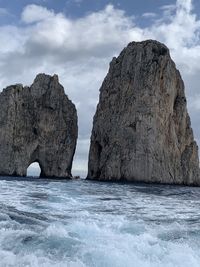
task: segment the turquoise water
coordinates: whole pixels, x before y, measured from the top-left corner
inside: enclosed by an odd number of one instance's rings
[[[71,181],[53,181],[33,179],[1,179],[0,184],[0,267],[40,266],[57,267],[79,266],[116,267],[163,267],[186,266],[193,267],[200,266],[200,188],[164,186],[158,185],[101,183],[81,180]]]

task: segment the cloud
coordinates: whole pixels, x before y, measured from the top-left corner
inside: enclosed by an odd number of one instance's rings
[[[22,20],[26,22],[36,22],[34,27],[31,30],[32,32],[27,44],[27,49],[36,49],[32,52],[40,51],[41,50],[44,54],[44,50],[48,52],[56,51],[58,55],[61,52],[65,51],[65,53],[72,55],[72,59],[74,60],[75,55],[82,56],[101,56],[109,47],[109,53],[111,49],[119,47],[124,42],[129,40],[129,34],[130,26],[132,26],[132,18],[126,17],[124,11],[115,9],[112,5],[107,5],[105,9],[101,11],[92,13],[83,18],[75,20],[71,20],[67,18],[61,13],[55,14],[40,6],[30,5],[25,8],[22,14]]]
[[[75,3],[79,5],[84,1],[82,0],[74,0]]]
[[[5,8],[0,8],[0,15],[1,17],[4,16],[10,15],[9,11]]]
[[[156,13],[150,12],[145,12],[147,13],[143,13],[142,16],[142,17],[147,18],[154,18],[158,15]]]
[[[54,17],[55,15],[53,11],[51,10],[49,10],[45,7],[40,6],[33,4],[32,4],[25,7],[22,13],[22,21],[26,23],[33,23],[35,22],[47,20]]]
[[[51,74],[55,73],[59,74],[60,82],[64,85],[66,92],[75,103],[78,109],[79,123],[79,140],[74,165],[73,163],[74,174],[80,174],[85,175],[87,167],[87,162],[92,121],[99,95],[99,89],[108,69],[112,57],[118,55],[121,50],[131,41],[138,41],[146,39],[156,39],[168,45],[171,51],[171,55],[180,70],[186,85],[186,91],[188,98],[188,105],[192,119],[196,138],[200,141],[200,124],[198,123],[199,101],[200,97],[198,85],[200,66],[200,42],[199,38],[200,34],[200,22],[197,16],[194,12],[191,0],[177,0],[176,5],[161,6],[162,17],[159,13],[154,15],[149,13],[143,14],[143,18],[151,17],[151,24],[147,27],[138,26],[137,21],[134,16],[127,16],[124,11],[109,4],[102,10],[88,14],[80,18],[72,19],[62,13],[58,13],[43,6],[37,5],[27,5],[24,9],[21,15],[21,24],[17,26],[8,25],[0,27],[0,82],[1,88],[12,83],[19,83],[30,84],[38,72],[45,72]]]
[[[198,97],[194,99],[193,100],[193,104],[195,109],[199,111],[200,111],[200,95],[198,95]]]

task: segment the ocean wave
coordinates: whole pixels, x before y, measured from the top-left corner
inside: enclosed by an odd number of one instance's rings
[[[0,180],[0,267],[34,267],[69,266],[108,267],[112,266],[121,267],[197,267],[200,261],[200,238],[199,229],[200,199],[190,196],[199,195],[199,189],[187,188],[180,187],[180,192],[175,195],[178,187],[160,187],[157,191],[157,186],[139,185],[121,185],[80,181],[64,183],[26,181],[6,181]]]

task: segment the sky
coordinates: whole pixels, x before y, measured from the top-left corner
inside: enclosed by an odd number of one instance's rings
[[[73,175],[86,176],[90,136],[92,127],[92,122],[99,96],[99,89],[108,70],[109,64],[113,56],[117,56],[124,47],[131,41],[141,41],[147,39],[155,39],[164,43],[168,46],[171,52],[171,56],[180,72],[184,81],[189,111],[194,131],[195,138],[200,146],[200,91],[199,87],[200,79],[200,0],[109,0],[5,0],[0,0],[0,88],[2,89],[11,84],[20,83],[30,85],[38,73],[58,74],[60,82],[64,87],[67,95],[75,104],[78,110],[79,128],[79,137],[73,167]],[[32,171],[36,172],[34,164]]]

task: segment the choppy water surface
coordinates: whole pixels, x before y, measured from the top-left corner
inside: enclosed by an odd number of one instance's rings
[[[193,267],[200,266],[200,188],[161,186],[156,185],[99,183],[80,180],[74,181],[20,180],[1,180],[0,181],[0,266],[5,267],[43,266],[66,267],[76,266],[121,267],[157,267],[186,266]]]

